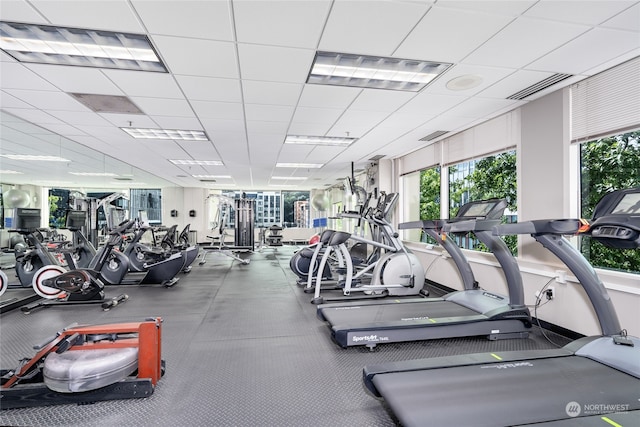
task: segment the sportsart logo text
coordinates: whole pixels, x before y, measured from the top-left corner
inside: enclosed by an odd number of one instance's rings
[[[361,342],[380,342],[387,341],[390,339],[387,337],[380,337],[376,335],[367,335],[363,336],[353,336],[352,338],[352,342],[356,343]]]

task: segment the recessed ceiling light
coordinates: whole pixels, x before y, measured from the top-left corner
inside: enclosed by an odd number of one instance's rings
[[[0,170],[0,175],[18,174],[23,174],[23,172],[16,171],[12,170]]]
[[[307,83],[387,89],[418,92],[439,75],[449,68],[452,64],[405,59],[378,57],[340,53],[324,52],[317,52],[308,78]]]
[[[474,88],[478,86],[483,82],[482,76],[469,74],[470,75],[462,75],[454,78],[450,80],[446,83],[446,87],[450,90],[457,91],[466,90]]]
[[[196,130],[170,130],[160,129],[140,128],[122,127],[121,129],[123,130],[131,136],[137,139],[146,139],[179,140],[188,140],[209,141],[204,131]]]
[[[354,142],[357,138],[341,137],[310,136],[292,135],[287,135],[284,143],[291,144],[316,145],[339,146],[347,146]]]
[[[321,168],[325,165],[323,164],[309,163],[282,163],[278,162],[280,163],[276,163],[276,167],[283,168]]]
[[[105,31],[9,22],[1,21],[0,26],[2,36],[0,40],[0,48],[20,62],[38,63],[147,71],[160,72],[167,72],[166,68],[155,52],[148,38],[144,35]]]
[[[97,177],[101,176],[106,177],[116,177],[117,175],[118,174],[111,173],[91,172],[69,172],[70,174],[78,176],[93,176]]]
[[[229,175],[191,175],[192,177],[197,178],[202,178],[221,179],[229,179],[233,178]]]
[[[60,157],[55,156],[37,155],[30,155],[8,154],[4,154],[0,156],[2,157],[13,160],[36,161],[41,161],[64,162],[70,162],[70,160]]]
[[[191,160],[189,159],[177,160],[173,159],[175,160],[168,160],[172,163],[178,165],[192,165],[213,166],[222,166],[223,162],[219,160]]]
[[[305,180],[308,178],[304,177],[292,177],[276,176],[272,176],[271,179],[276,180]]]

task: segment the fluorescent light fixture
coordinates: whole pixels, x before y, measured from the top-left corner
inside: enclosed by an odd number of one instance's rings
[[[60,157],[55,156],[37,155],[30,155],[8,154],[4,154],[0,156],[12,160],[35,161],[41,161],[64,162],[70,162],[70,160]]]
[[[70,174],[78,176],[83,176],[104,177],[115,177],[118,175],[113,173],[99,172],[69,172]]]
[[[276,180],[305,180],[308,178],[304,177],[290,177],[276,176],[272,176],[271,179]]]
[[[23,174],[23,172],[16,171],[12,170],[0,170],[0,175],[18,174]]]
[[[311,136],[291,135],[287,135],[284,143],[291,144],[316,145],[335,146],[347,146],[354,142],[357,138],[339,137]]]
[[[167,72],[166,68],[155,52],[148,38],[144,35],[95,30],[9,22],[1,21],[0,26],[1,35],[0,48],[20,62],[38,63],[145,71],[160,72]]]
[[[34,184],[50,188],[54,188],[57,186],[63,187],[68,186],[75,184],[75,182],[71,181],[61,181],[41,180],[40,180],[33,181],[33,185]]]
[[[222,166],[223,162],[219,160],[193,160],[187,159],[181,160],[177,160],[173,159],[175,160],[168,160],[172,163],[176,165],[190,165],[213,166]]]
[[[193,175],[191,176],[195,178],[212,179],[229,179],[233,178],[229,175]]]
[[[317,52],[308,78],[307,83],[371,88],[410,91],[416,92],[422,89],[440,74],[447,70],[452,64],[405,59],[378,57],[340,53],[324,52]]]
[[[278,162],[277,164],[276,162],[276,167],[283,168],[321,168],[325,165],[323,164],[309,163],[284,163]]]
[[[151,139],[174,140],[208,141],[209,139],[204,131],[196,130],[170,130],[160,129],[140,128],[122,127],[121,129],[123,130],[131,136],[137,139]]]

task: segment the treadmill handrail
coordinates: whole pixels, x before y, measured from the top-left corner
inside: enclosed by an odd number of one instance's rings
[[[515,224],[504,224],[494,227],[493,235],[522,234],[529,234],[564,263],[578,280],[583,287],[596,313],[600,326],[603,335],[611,336],[619,334],[622,329],[614,307],[607,290],[592,266],[580,252],[563,236],[569,234],[574,234],[580,230],[580,226],[584,224],[583,220],[575,219],[562,219],[540,220],[528,221]]]

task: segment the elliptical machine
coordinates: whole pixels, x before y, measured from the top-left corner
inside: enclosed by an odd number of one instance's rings
[[[337,231],[331,236],[327,249],[324,253],[319,266],[319,271],[323,270],[332,251],[337,253],[341,263],[339,267],[346,269],[345,283],[342,288],[343,297],[325,298],[320,295],[322,282],[320,276],[316,280],[313,304],[321,304],[328,301],[342,301],[350,299],[380,298],[387,296],[410,296],[420,294],[424,286],[425,273],[417,257],[404,246],[386,218],[397,202],[398,193],[381,194],[377,205],[370,215],[372,220],[379,228],[384,237],[379,241],[368,240],[350,233]],[[385,251],[374,263],[370,264],[358,274],[363,274],[371,270],[371,281],[365,284],[359,283],[353,286],[353,265],[346,243],[349,239],[364,243]],[[351,292],[363,292],[358,297],[351,296]]]
[[[27,314],[36,309],[57,305],[100,304],[104,310],[108,310],[127,300],[129,295],[123,294],[106,300],[104,291],[105,283],[110,283],[106,278],[110,271],[109,267],[110,263],[117,263],[115,258],[119,253],[113,250],[122,243],[122,234],[132,225],[133,221],[126,221],[110,232],[108,241],[97,253],[87,268],[81,268],[68,271],[58,265],[48,265],[41,268],[36,272],[33,278],[33,286],[36,293],[48,300],[21,307],[22,311]],[[126,261],[126,259],[119,258],[120,262]]]

